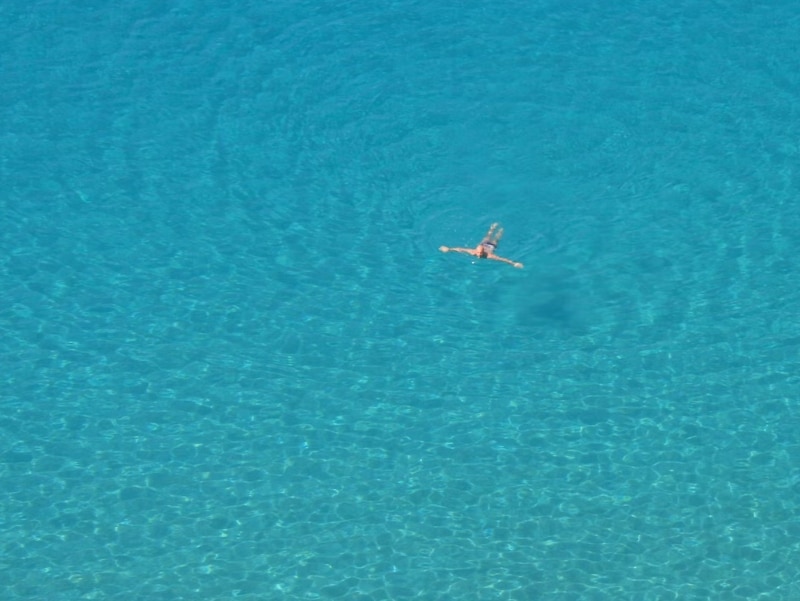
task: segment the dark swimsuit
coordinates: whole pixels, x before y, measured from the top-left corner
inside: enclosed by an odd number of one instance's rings
[[[497,247],[497,243],[491,241],[481,242],[481,250],[478,258],[487,258],[489,254],[489,251],[494,252]]]

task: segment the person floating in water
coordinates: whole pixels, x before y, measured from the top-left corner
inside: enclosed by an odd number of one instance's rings
[[[439,250],[442,252],[457,252],[471,255],[480,259],[489,259],[499,261],[510,264],[517,268],[522,268],[524,264],[496,255],[495,251],[503,234],[503,230],[498,223],[493,223],[486,234],[478,245],[474,248],[467,248],[440,246]]]

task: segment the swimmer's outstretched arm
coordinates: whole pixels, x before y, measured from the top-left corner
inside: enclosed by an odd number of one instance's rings
[[[517,268],[523,268],[523,264],[497,255],[491,255],[485,258],[489,259],[494,260],[506,263],[511,265]]]
[[[474,255],[476,251],[472,248],[454,247],[440,246],[439,249],[442,252],[456,252]]]

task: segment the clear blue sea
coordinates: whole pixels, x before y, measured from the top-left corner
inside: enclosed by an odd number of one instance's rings
[[[6,0],[0,8],[0,485],[0,598],[4,601],[330,601],[796,601],[800,595],[800,14],[791,0],[601,2],[597,0],[218,2]],[[525,268],[438,250],[440,245],[474,247],[494,221],[505,229],[498,253]]]

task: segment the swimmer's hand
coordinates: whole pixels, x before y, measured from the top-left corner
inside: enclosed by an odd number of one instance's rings
[[[514,262],[513,265],[516,268],[523,268],[523,264],[519,262]]]
[[[445,253],[449,251],[450,250],[449,247],[445,246],[440,246],[439,249],[441,252],[445,252]]]

